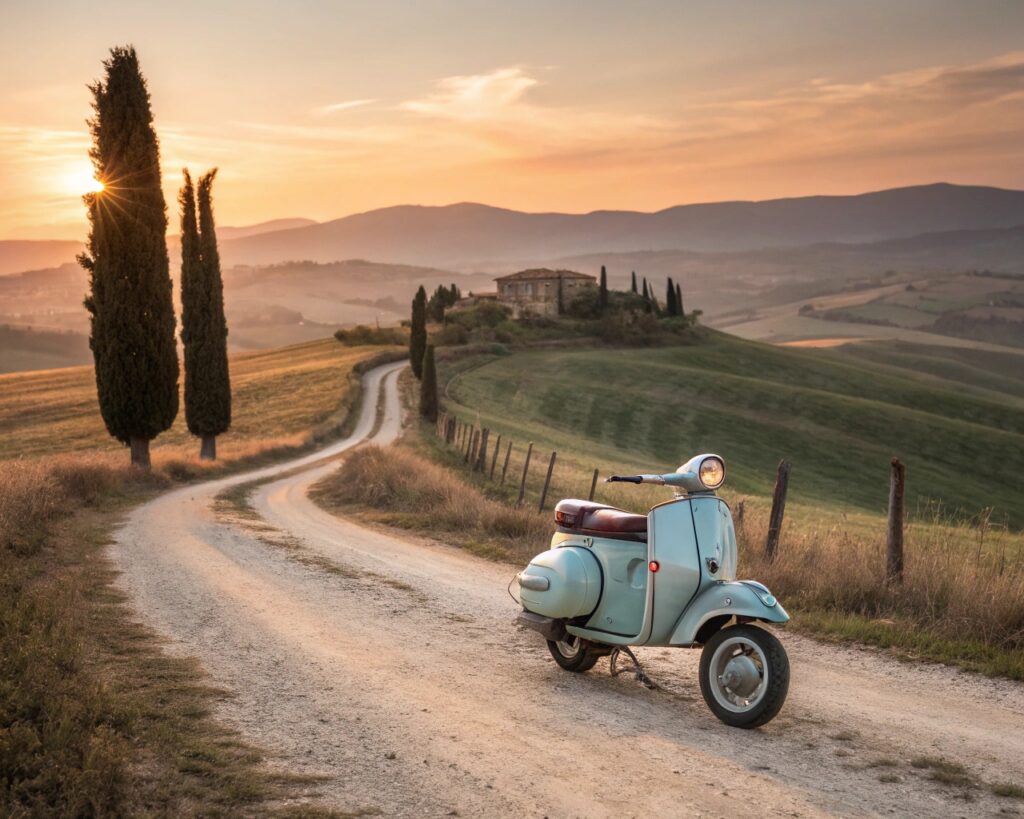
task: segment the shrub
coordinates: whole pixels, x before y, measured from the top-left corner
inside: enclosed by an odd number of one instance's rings
[[[393,327],[371,327],[364,325],[356,325],[355,327],[337,330],[334,335],[338,341],[348,346],[367,346],[404,345],[408,343],[408,332],[401,328]]]

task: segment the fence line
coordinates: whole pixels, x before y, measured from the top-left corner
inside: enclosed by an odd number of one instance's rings
[[[444,444],[453,448],[471,474],[479,474],[481,480],[495,482],[498,462],[503,443],[505,450],[497,485],[503,487],[507,479],[515,442],[498,434],[491,446],[491,430],[478,422],[468,423],[444,411],[438,420],[435,431]],[[885,575],[889,582],[900,584],[904,571],[904,549],[906,468],[897,458],[891,460]],[[765,557],[770,561],[775,560],[779,552],[791,469],[789,461],[783,458],[778,464],[764,549]],[[521,507],[525,500],[529,483],[534,443],[529,441],[526,448],[515,507]],[[555,472],[557,452],[552,450],[538,500],[538,514],[544,511]],[[742,530],[746,527],[746,502],[740,498],[733,513],[736,528]],[[591,476],[588,500],[594,501],[601,469],[595,468]]]

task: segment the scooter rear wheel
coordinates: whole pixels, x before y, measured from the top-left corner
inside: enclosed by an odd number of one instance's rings
[[[570,671],[580,673],[588,671],[594,667],[602,653],[592,647],[590,641],[568,634],[564,640],[556,641],[547,641],[548,648],[552,656],[561,668]]]
[[[779,713],[787,696],[789,684],[789,662],[784,648],[778,639],[765,629],[746,624],[725,628],[715,633],[706,643],[701,656],[699,678],[702,694],[710,710],[723,722],[733,727],[752,728],[766,724]]]

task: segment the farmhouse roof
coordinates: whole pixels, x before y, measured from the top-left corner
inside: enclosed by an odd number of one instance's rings
[[[496,282],[520,281],[524,280],[563,279],[583,279],[595,281],[597,277],[571,270],[553,270],[545,268],[538,269],[530,269],[507,275],[495,278]]]

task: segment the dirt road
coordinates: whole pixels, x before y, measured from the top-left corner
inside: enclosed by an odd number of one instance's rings
[[[170,492],[133,512],[113,546],[125,586],[147,622],[173,639],[172,650],[199,658],[216,683],[236,693],[218,713],[291,770],[325,775],[323,801],[342,810],[374,810],[396,816],[644,816],[987,815],[1024,810],[1024,803],[992,795],[984,782],[1024,783],[1024,686],[940,668],[902,664],[874,652],[834,648],[783,633],[794,671],[789,700],[780,717],[763,729],[747,732],[726,728],[714,719],[701,700],[696,678],[698,652],[661,649],[639,650],[640,659],[665,690],[649,691],[628,677],[610,678],[605,660],[585,676],[558,670],[538,637],[510,625],[516,610],[505,589],[517,567],[489,562],[445,546],[395,537],[330,516],[308,501],[305,490],[338,462],[317,463],[371,437],[377,414],[373,399],[381,394],[385,413],[373,440],[387,444],[401,429],[396,364],[367,374],[367,403],[353,437],[296,462]],[[254,490],[250,501],[267,527],[226,519],[214,510],[214,496],[236,483],[280,476]],[[962,763],[975,787],[944,785],[909,763],[924,756]]]

